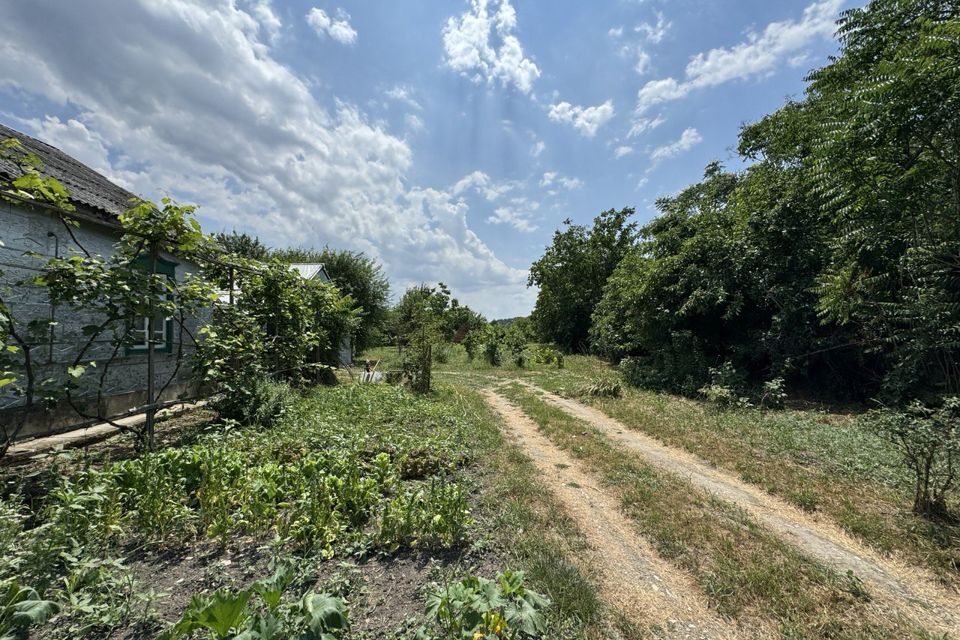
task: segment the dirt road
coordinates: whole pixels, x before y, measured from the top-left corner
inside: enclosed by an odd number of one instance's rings
[[[883,558],[855,540],[833,524],[815,519],[791,505],[714,467],[685,451],[666,446],[593,408],[549,392],[526,381],[513,380],[541,396],[545,401],[592,426],[612,441],[619,443],[651,464],[674,473],[727,501],[742,507],[758,521],[809,556],[842,573],[851,571],[864,582],[874,598],[879,599],[928,628],[960,635],[960,597],[943,589],[933,577],[920,569]]]
[[[757,637],[755,633],[741,633],[710,609],[704,596],[692,579],[661,559],[647,541],[636,534],[633,527],[621,511],[617,500],[606,493],[592,476],[584,471],[576,460],[551,443],[522,411],[494,391],[488,390],[484,392],[488,403],[500,414],[512,437],[541,473],[544,483],[563,505],[592,549],[591,557],[577,559],[588,564],[599,575],[601,595],[605,601],[615,606],[633,623],[648,630],[656,637],[680,639],[717,639]]]

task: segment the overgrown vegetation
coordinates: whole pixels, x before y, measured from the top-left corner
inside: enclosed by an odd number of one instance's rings
[[[703,180],[656,204],[661,215],[634,234],[625,214],[602,213],[591,228],[577,227],[556,234],[552,245],[531,270],[531,283],[541,285],[535,313],[542,335],[568,348],[579,348],[588,331],[591,349],[620,362],[626,380],[632,384],[691,395],[702,393],[721,405],[763,402],[790,392],[882,403],[891,414],[876,414],[878,427],[903,448],[921,488],[913,509],[933,517],[943,517],[944,502],[912,458],[916,449],[936,450],[931,459],[948,459],[955,427],[954,419],[921,421],[902,418],[916,402],[937,415],[960,394],[960,288],[960,63],[960,16],[950,3],[877,0],[842,14],[838,28],[841,54],[810,75],[806,96],[740,131],[739,153],[753,164],[736,174],[714,162],[707,166]],[[739,387],[717,379],[741,379]]]

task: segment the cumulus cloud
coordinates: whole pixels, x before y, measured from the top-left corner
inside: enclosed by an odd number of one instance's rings
[[[549,107],[548,116],[553,121],[573,125],[584,137],[594,137],[598,129],[612,119],[615,114],[612,100],[608,100],[600,105],[589,107],[574,106],[567,102],[560,102]]]
[[[496,208],[493,213],[487,219],[488,223],[496,225],[507,225],[512,227],[518,231],[529,233],[534,231],[539,227],[531,221],[532,214],[539,209],[539,202],[529,200],[525,198],[516,198],[511,201],[511,206],[501,206]]]
[[[532,145],[530,152],[531,156],[535,158],[539,157],[541,153],[545,150],[546,145],[542,140],[538,140]]]
[[[316,99],[306,81],[272,56],[257,18],[232,0],[224,0],[203,6],[183,0],[156,3],[144,0],[115,3],[63,3],[56,0],[36,0],[30,3],[0,3],[0,91],[12,91],[55,109],[60,116],[20,122],[22,127],[72,154],[132,191],[154,199],[163,194],[201,205],[199,213],[208,231],[236,228],[253,232],[273,246],[336,246],[365,251],[382,262],[396,287],[437,280],[440,274],[466,303],[492,316],[516,315],[528,311],[535,293],[525,288],[526,271],[506,266],[466,223],[469,206],[449,190],[407,184],[414,157],[408,144],[348,102],[334,100],[327,107]],[[116,39],[116,24],[137,35],[136,39]]]
[[[328,36],[339,43],[351,45],[357,41],[358,34],[350,23],[350,16],[343,8],[338,8],[335,13],[335,17],[331,17],[322,9],[314,7],[307,14],[306,19],[309,25],[321,36]]]
[[[608,29],[608,36],[614,39],[619,39],[623,34],[623,26],[619,26]]]
[[[491,202],[496,200],[505,194],[516,189],[520,183],[510,181],[506,182],[495,182],[485,173],[481,171],[474,171],[461,179],[451,187],[451,193],[456,196],[459,196],[470,190],[472,190],[482,195],[486,200]]]
[[[270,0],[258,0],[250,5],[250,10],[252,14],[258,21],[268,41],[273,42],[277,37],[282,27],[282,23],[274,11],[272,6]]]
[[[663,160],[675,157],[688,150],[702,141],[702,137],[695,128],[687,128],[682,133],[679,139],[671,143],[656,148],[650,153],[650,158],[654,163],[658,163]]]
[[[750,33],[745,41],[728,48],[717,48],[693,56],[686,66],[684,79],[679,81],[673,77],[651,81],[639,90],[636,111],[638,115],[645,113],[653,106],[684,97],[694,90],[718,85],[732,81],[760,77],[773,72],[782,63],[791,61],[811,42],[817,38],[830,38],[834,33],[836,17],[844,0],[818,0],[806,7],[800,19],[769,23],[761,33]]]
[[[634,151],[633,147],[625,145],[622,145],[615,148],[614,153],[615,158],[619,159],[628,155],[632,154]]]
[[[458,17],[450,17],[443,30],[443,41],[446,65],[476,82],[499,83],[505,87],[511,85],[525,94],[530,92],[536,79],[540,76],[540,71],[534,62],[525,56],[521,43],[515,33],[517,25],[517,15],[509,0],[499,0],[496,11],[488,11],[489,0],[471,0],[469,10]]]

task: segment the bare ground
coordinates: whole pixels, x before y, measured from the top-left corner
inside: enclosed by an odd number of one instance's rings
[[[642,456],[647,462],[676,474],[727,501],[738,505],[771,530],[809,556],[842,573],[850,571],[864,582],[874,598],[912,618],[925,627],[960,635],[960,594],[949,592],[940,585],[934,576],[916,567],[881,557],[831,523],[816,519],[784,501],[715,468],[686,451],[666,446],[593,408],[549,392],[526,381],[511,380],[536,392],[547,402],[596,428],[607,437]]]
[[[540,434],[535,424],[519,409],[502,396],[489,389],[484,392],[487,401],[502,417],[509,433],[541,473],[545,484],[560,501],[583,534],[592,550],[591,557],[574,559],[580,564],[587,564],[599,577],[599,590],[605,601],[619,609],[626,618],[639,627],[649,630],[654,637],[677,639],[711,639],[751,637],[727,622],[710,609],[705,597],[691,578],[660,558],[648,542],[636,534],[630,522],[621,512],[618,502],[602,489],[591,475],[583,471],[579,463]]]

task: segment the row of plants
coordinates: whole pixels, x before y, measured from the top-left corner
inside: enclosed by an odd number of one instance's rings
[[[442,549],[460,546],[472,524],[460,469],[470,462],[467,421],[446,405],[413,396],[394,386],[363,386],[322,387],[295,401],[274,428],[211,428],[190,445],[155,452],[94,467],[64,453],[39,476],[9,479],[0,506],[0,582],[33,590],[21,601],[30,602],[36,624],[51,616],[44,633],[57,638],[82,633],[104,633],[140,620],[157,596],[141,591],[124,559],[131,546],[159,550],[194,545],[206,540],[224,549],[242,538],[262,540],[277,554],[315,560],[398,551],[403,548]],[[217,595],[200,596],[187,619],[203,619]],[[302,598],[285,609],[287,617],[306,611]],[[25,613],[15,618],[19,626],[26,622]],[[266,629],[274,623],[258,619]]]

